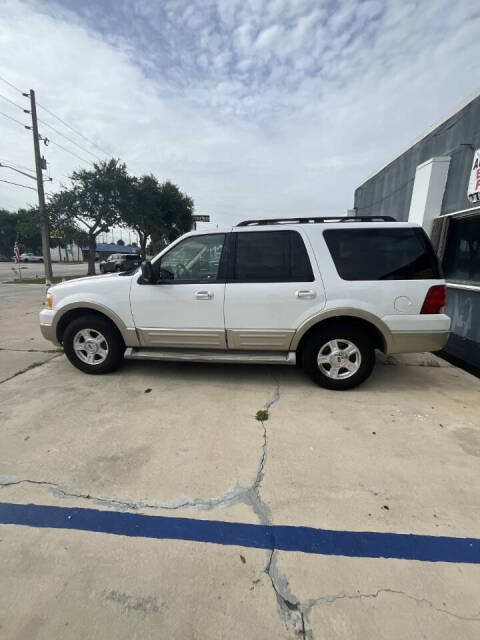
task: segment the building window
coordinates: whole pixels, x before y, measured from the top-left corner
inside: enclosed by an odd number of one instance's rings
[[[445,276],[448,280],[463,283],[480,284],[480,215],[479,217],[463,219],[451,219],[449,225],[443,261]]]

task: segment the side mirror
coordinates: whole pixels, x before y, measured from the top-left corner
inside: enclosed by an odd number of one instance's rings
[[[153,282],[153,271],[152,267],[151,262],[147,260],[148,261],[143,261],[141,264],[141,269],[142,277],[143,281],[147,284],[152,284]]]
[[[158,282],[165,281],[171,281],[174,279],[174,275],[171,271],[164,268],[160,267],[159,274]]]

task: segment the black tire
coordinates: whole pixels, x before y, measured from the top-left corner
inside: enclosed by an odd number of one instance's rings
[[[315,383],[328,389],[335,390],[346,390],[356,387],[366,380],[371,374],[375,364],[375,355],[374,346],[368,333],[359,328],[340,325],[336,328],[332,325],[320,330],[308,339],[302,350],[302,365],[304,370]],[[319,364],[317,359],[323,355],[325,361],[331,357],[334,361],[334,367],[338,369],[337,377],[330,377],[327,373],[333,366],[327,362]],[[334,351],[327,345],[331,341],[337,341],[338,351]],[[357,349],[349,356],[347,352],[348,343]],[[350,371],[348,367],[352,368],[354,372]]]
[[[120,367],[123,362],[125,347],[122,337],[117,328],[107,319],[99,315],[89,314],[75,319],[66,327],[63,338],[63,344],[65,353],[72,364],[77,368],[86,373],[99,375],[111,372]],[[74,340],[78,333],[83,330],[87,331],[91,329],[92,340],[96,333],[101,335],[104,339],[101,344],[103,349],[107,351],[107,354],[103,361],[96,363],[90,364],[82,360],[74,348]],[[100,354],[94,354],[94,358],[99,358],[104,357]],[[88,355],[86,349],[83,355]],[[107,349],[102,346],[106,343]]]
[[[102,266],[101,264],[99,268],[100,272],[100,273],[104,274],[105,272],[103,264]]]
[[[121,272],[122,270],[121,266],[119,265],[118,264],[115,268],[115,272]]]
[[[44,261],[42,257],[39,261],[41,263],[45,262]]]

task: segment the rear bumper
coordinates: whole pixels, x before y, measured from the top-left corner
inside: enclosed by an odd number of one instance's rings
[[[385,316],[382,319],[388,328],[390,333],[388,337],[387,353],[408,353],[437,351],[444,347],[449,337],[451,321],[450,317],[444,314],[424,314],[408,315],[399,314],[394,316]]]
[[[391,343],[388,350],[389,354],[429,352],[441,350],[446,344],[450,335],[449,331],[425,332],[417,332],[399,331],[391,333]]]

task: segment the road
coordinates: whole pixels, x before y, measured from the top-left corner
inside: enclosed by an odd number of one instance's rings
[[[6,640],[76,640],[80,638],[238,640],[363,640],[478,639],[480,628],[480,517],[478,480],[480,469],[480,380],[428,354],[380,358],[369,381],[350,392],[333,392],[315,387],[298,368],[128,361],[120,371],[102,377],[84,375],[39,334],[37,315],[45,292],[42,285],[0,285],[0,576],[0,636]],[[254,416],[259,409],[269,409],[269,419],[260,423]]]
[[[87,275],[87,263],[74,264],[64,263],[52,263],[53,273],[55,276],[82,275]],[[44,279],[44,267],[43,263],[20,263],[22,278],[26,278],[30,279],[35,278]],[[0,283],[14,279],[14,273],[12,270],[13,262],[0,262]],[[98,263],[96,267],[98,274]]]

